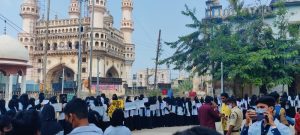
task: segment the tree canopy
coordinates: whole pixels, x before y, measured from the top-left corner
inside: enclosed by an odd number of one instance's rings
[[[175,65],[175,69],[184,69],[202,75],[209,74],[213,75],[214,80],[219,80],[221,75],[220,67],[222,61],[224,65],[224,76],[226,80],[231,81],[238,80],[243,84],[251,84],[259,86],[265,90],[281,84],[291,84],[295,74],[299,72],[298,58],[299,54],[299,44],[296,43],[299,37],[299,25],[289,24],[287,20],[287,10],[283,1],[276,2],[273,12],[275,18],[273,24],[268,24],[264,22],[264,17],[259,13],[250,13],[246,10],[243,10],[243,3],[239,0],[229,0],[232,7],[236,14],[225,18],[205,18],[200,21],[195,15],[195,10],[191,10],[186,6],[186,10],[181,13],[189,17],[193,20],[193,24],[187,24],[187,28],[193,28],[195,31],[187,35],[181,36],[174,42],[166,42],[167,45],[176,50],[173,55],[161,61],[160,63],[172,64]]]

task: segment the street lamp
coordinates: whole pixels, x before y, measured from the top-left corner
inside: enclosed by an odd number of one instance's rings
[[[65,93],[64,92],[64,84],[65,72],[65,68],[63,63],[62,65],[62,70],[63,68],[62,75],[62,85],[61,94]]]
[[[100,58],[98,55],[97,60],[97,81],[96,90],[99,95],[100,93],[99,84],[99,73],[100,75],[99,70],[99,64]],[[91,81],[92,81],[92,80],[91,79]],[[99,93],[98,93],[98,92],[99,92]]]

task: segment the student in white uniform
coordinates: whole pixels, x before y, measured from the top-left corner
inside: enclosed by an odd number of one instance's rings
[[[162,114],[163,108],[162,110],[163,104],[162,98],[160,95],[157,100],[154,99],[155,102],[156,100],[156,106],[157,108],[155,114],[156,118],[155,119],[155,127],[163,127],[165,125],[163,119],[163,112]]]
[[[132,115],[133,111],[131,110],[124,110],[125,124],[125,126],[129,128],[131,131],[134,130],[133,121],[133,113]],[[126,103],[130,103],[133,101],[130,100],[130,96],[127,96],[126,99],[125,103],[126,101]]]
[[[192,125],[199,125],[198,118],[198,109],[196,105],[196,101],[194,100],[190,103],[192,103],[192,115],[191,113],[192,117]]]
[[[124,120],[125,120],[123,111],[121,109],[117,109],[113,112],[111,122],[111,126],[110,126],[104,131],[104,135],[131,135],[131,131],[127,127],[123,125]]]
[[[184,103],[181,98],[177,97],[179,98],[176,98],[177,103],[176,106],[177,104],[176,108],[177,120],[177,126],[183,126],[184,124]]]
[[[132,109],[133,115],[133,117],[134,129],[139,130],[141,130],[141,125],[140,127],[141,121],[139,114],[139,108],[140,110],[139,106],[137,109],[133,110]],[[135,101],[139,101],[139,99],[137,95],[134,99]]]
[[[186,119],[185,117],[185,125],[192,125],[193,123],[192,114],[191,116],[192,110],[192,106],[191,99],[190,98],[186,98],[185,107],[186,112],[185,115]]]

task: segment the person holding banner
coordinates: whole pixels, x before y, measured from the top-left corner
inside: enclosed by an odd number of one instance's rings
[[[130,96],[128,96],[126,97],[125,106],[124,112],[125,122],[125,126],[129,128],[131,130],[135,129],[134,128],[133,123],[133,115],[130,114],[134,112],[130,111],[134,109],[134,108],[130,107],[134,105],[134,104],[132,105],[133,102],[130,100]]]

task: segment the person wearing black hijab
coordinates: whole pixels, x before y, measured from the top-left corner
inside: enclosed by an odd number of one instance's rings
[[[130,130],[134,130],[133,121],[133,114],[132,116],[133,111],[131,110],[124,110],[125,122],[125,126],[129,128]],[[128,103],[133,102],[129,99],[132,97],[128,96],[127,95],[126,100],[125,102]]]
[[[36,109],[35,104],[35,99],[34,98],[30,98],[29,100],[29,104],[28,109]]]
[[[6,103],[4,99],[1,99],[0,102],[0,111],[1,115],[5,115],[7,111],[5,105]]]
[[[29,104],[29,98],[27,94],[22,94],[19,99],[19,110],[28,110],[28,108],[27,108]]]
[[[48,104],[45,104],[41,112],[41,135],[63,135],[64,132],[62,127],[58,124],[55,118],[55,112],[54,107]]]
[[[40,93],[39,96],[38,100],[39,98],[38,102],[39,101],[37,105],[36,104],[36,109],[39,110],[41,110],[42,106],[42,104],[41,104],[45,98],[45,97],[44,93]]]

